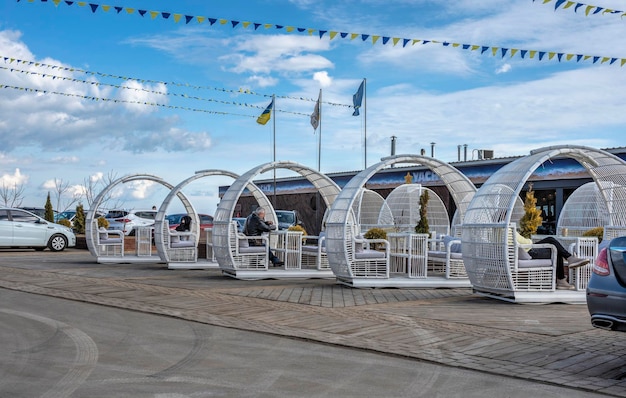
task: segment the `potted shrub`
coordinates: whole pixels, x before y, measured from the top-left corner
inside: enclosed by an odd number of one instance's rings
[[[380,228],[371,228],[362,236],[366,239],[387,239],[387,233],[384,229]],[[378,244],[374,243],[371,244],[371,249],[376,250],[379,246]]]

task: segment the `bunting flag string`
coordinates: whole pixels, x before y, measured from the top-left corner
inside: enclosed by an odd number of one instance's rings
[[[90,71],[77,68],[66,67],[27,60],[22,60],[14,57],[4,56],[0,55],[0,59],[4,60],[5,64],[12,64],[14,63],[29,66],[76,73],[82,73],[87,75],[126,81],[137,81],[142,83],[161,84],[168,86],[201,90],[210,90],[227,93],[252,95],[264,97],[272,97],[272,95],[262,94],[246,89],[240,88],[236,90],[231,89],[192,85],[188,83],[170,82],[166,82],[155,80],[115,75],[94,71]],[[281,96],[276,95],[277,98],[315,102],[316,99],[303,97]],[[352,105],[328,102],[324,103],[328,105],[352,108]]]
[[[53,91],[34,88],[21,87],[3,84],[0,83],[0,89],[11,89],[21,91],[45,94],[61,95],[62,96],[79,98],[94,101],[134,104],[159,107],[163,108],[172,109],[184,110],[188,111],[201,112],[219,115],[228,115],[248,117],[253,117],[252,115],[238,114],[226,112],[185,107],[141,101],[136,101],[116,99],[91,96]]]
[[[615,10],[599,6],[582,3],[574,1],[566,0],[554,0],[554,10],[560,9],[561,10],[570,10],[577,14],[580,9],[584,14],[585,16],[594,15],[618,14],[622,18],[626,15],[626,11]],[[553,2],[553,0],[542,0],[541,4],[549,4]],[[534,2],[536,0],[531,0]]]
[[[70,78],[51,74],[47,74],[19,69],[0,66],[0,69],[6,70],[13,73],[21,73],[31,75],[40,76],[43,78],[50,78],[54,80],[70,81],[83,84],[99,86],[105,86],[120,89],[139,91],[159,95],[180,97],[180,98],[212,102],[229,105],[233,105],[253,108],[264,109],[264,106],[253,105],[245,103],[241,103],[221,100],[204,98],[182,94],[145,89],[146,88],[138,88],[93,81],[87,81],[74,78]]]
[[[252,115],[240,114],[229,112],[208,110],[195,108],[172,105],[162,104],[154,102],[126,100],[100,97],[54,91],[32,88],[8,85],[0,83],[0,89],[10,89],[27,92],[58,95],[69,97],[79,98],[94,101],[133,104],[158,107],[167,109],[171,109],[206,113],[218,115],[224,115],[248,117],[257,117]],[[287,111],[276,109],[277,112],[299,115],[309,117],[308,114]],[[259,107],[253,106],[256,108],[262,108],[264,107]]]
[[[129,15],[138,15],[143,18],[147,15],[153,20],[160,16],[163,20],[172,20],[175,24],[184,21],[185,25],[195,21],[199,24],[207,23],[211,26],[229,26],[233,29],[240,27],[244,29],[250,29],[254,32],[258,32],[261,27],[266,30],[274,29],[288,33],[299,33],[311,36],[318,36],[320,40],[326,36],[331,40],[338,38],[352,40],[360,38],[362,42],[371,42],[372,46],[376,44],[398,46],[400,43],[403,48],[409,45],[413,46],[419,43],[423,45],[432,44],[472,51],[480,50],[480,54],[486,54],[494,57],[500,55],[502,59],[508,54],[511,59],[519,54],[520,59],[555,60],[559,62],[568,61],[580,63],[590,60],[594,64],[598,63],[611,65],[616,64],[622,67],[626,62],[626,58],[596,55],[590,55],[549,51],[497,47],[473,44],[453,43],[446,41],[404,38],[358,33],[350,33],[333,30],[325,30],[274,24],[232,20],[159,11],[151,11],[127,7],[103,5],[81,1],[59,0],[50,1],[57,7],[62,3],[68,6],[76,5],[80,7],[88,7],[92,14],[102,11],[107,13],[113,11],[118,15],[123,11]],[[598,13],[603,10],[607,12],[614,11],[592,6],[585,6],[590,7],[586,13]],[[560,6],[565,3],[564,8],[571,0],[555,0]],[[572,2],[569,6],[581,4],[582,8],[583,3]],[[27,3],[35,3],[37,0],[28,0]],[[542,0],[547,4],[553,0]],[[39,0],[43,3],[48,3],[48,0]],[[23,1],[17,0],[18,4]]]

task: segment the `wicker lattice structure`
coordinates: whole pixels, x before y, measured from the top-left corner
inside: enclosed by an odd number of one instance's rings
[[[600,190],[596,182],[590,182],[581,186],[572,193],[565,203],[560,213],[557,225],[557,235],[581,236],[590,229],[597,227],[603,227],[610,224],[610,214]]]
[[[568,157],[577,160],[587,171],[596,183],[609,211],[609,233],[626,230],[626,192],[623,188],[626,184],[626,162],[607,152],[589,147],[564,145],[541,148],[533,151],[527,156],[510,163],[500,169],[487,180],[476,193],[466,212],[462,229],[463,248],[462,253],[466,269],[474,290],[479,293],[516,302],[551,302],[555,301],[576,302],[584,302],[584,292],[563,290],[554,291],[555,266],[548,277],[544,270],[521,269],[512,233],[523,212],[518,210],[520,201],[519,195],[530,176],[545,162],[557,157]]]
[[[360,228],[360,233],[365,233],[370,229],[375,227],[384,228],[393,228],[393,215],[385,199],[378,193],[362,187],[353,205],[353,211],[358,224]]]
[[[420,197],[424,192],[428,192],[429,198],[426,208],[427,212],[426,217],[429,227],[429,232],[435,232],[439,235],[448,235],[450,231],[450,224],[446,207],[440,197],[432,190],[419,184],[403,184],[393,189],[386,199],[386,202],[393,214],[394,228],[397,232],[414,232],[417,224],[420,220]]]
[[[166,225],[165,217],[167,210],[174,200],[178,197],[182,189],[190,183],[199,179],[214,176],[224,176],[236,179],[240,175],[224,170],[214,170],[211,169],[198,171],[190,177],[182,181],[169,192],[159,209],[155,218],[155,245],[160,259],[168,264],[168,268],[203,268],[212,265],[205,262],[198,264],[197,257],[197,248],[199,237],[205,232],[200,230],[200,225],[197,213],[191,202],[183,201],[186,212],[192,218],[191,227],[191,235],[194,240],[194,244],[187,247],[172,247],[169,229]],[[250,184],[248,188],[259,201],[263,201],[265,196],[254,184]],[[213,266],[217,266],[216,262]]]
[[[330,265],[338,280],[347,284],[354,285],[355,280],[361,278],[367,278],[368,273],[364,273],[362,263],[356,263],[353,250],[355,236],[359,229],[352,210],[353,206],[366,182],[381,169],[395,164],[406,163],[420,164],[429,167],[434,173],[438,175],[449,190],[458,207],[463,209],[468,206],[461,201],[470,199],[476,188],[468,178],[456,169],[448,164],[436,159],[424,156],[414,155],[398,155],[385,158],[354,176],[343,188],[330,209],[327,219],[326,227],[327,254]],[[377,263],[375,275],[378,279],[382,275],[389,274],[389,270],[383,273]]]
[[[91,205],[86,217],[85,228],[86,243],[91,254],[96,258],[98,263],[119,263],[154,262],[160,260],[158,256],[136,256],[120,253],[102,252],[97,243],[96,237],[97,231],[97,221],[95,218],[96,213],[105,198],[107,198],[114,189],[120,185],[136,181],[150,181],[158,183],[171,190],[174,186],[157,176],[146,174],[132,174],[120,178],[112,182],[98,194]],[[178,192],[178,196],[185,206],[186,210],[190,213],[194,212],[190,202],[182,192]]]
[[[295,162],[283,161],[264,163],[239,176],[224,194],[215,213],[212,237],[215,257],[222,271],[227,275],[243,279],[277,278],[284,277],[305,277],[309,276],[324,277],[333,277],[331,270],[310,270],[310,275],[303,272],[289,272],[290,270],[273,269],[270,273],[267,269],[255,271],[240,269],[238,264],[233,257],[234,246],[232,237],[234,234],[232,230],[236,226],[230,221],[238,200],[245,188],[249,187],[255,177],[260,174],[275,169],[285,169],[293,171],[306,178],[319,192],[327,207],[331,207],[340,190],[336,183],[324,174]],[[261,196],[255,196],[258,204],[266,209],[266,219],[270,220],[277,225],[277,218],[271,203],[265,195]]]

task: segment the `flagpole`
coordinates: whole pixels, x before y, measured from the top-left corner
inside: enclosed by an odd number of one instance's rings
[[[367,167],[367,101],[366,97],[367,99],[366,91],[367,93],[366,84],[366,78],[363,79],[364,84],[364,88],[363,99],[365,101],[364,108],[364,169],[368,168]]]
[[[273,112],[273,162],[276,163],[276,111],[275,94],[273,94],[272,98],[273,108],[272,110]],[[273,170],[273,203],[274,209],[276,206],[276,168],[274,165]]]
[[[321,147],[322,125],[322,105],[321,107],[322,101],[322,89],[320,89],[318,100],[318,110],[319,115],[318,117],[319,123],[319,127],[318,148],[318,171],[322,172],[321,171]]]

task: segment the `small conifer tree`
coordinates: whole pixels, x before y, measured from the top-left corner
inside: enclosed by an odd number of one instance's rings
[[[48,191],[48,193],[45,205],[45,211],[44,216],[45,220],[50,222],[54,222],[54,211],[51,202],[50,194]]]
[[[83,234],[85,233],[85,215],[83,206],[80,202],[76,208],[76,213],[73,224],[73,227],[76,233]]]
[[[536,207],[537,200],[534,195],[534,192],[531,185],[525,197],[524,208],[525,212],[523,216],[520,221],[520,234],[526,238],[530,238],[532,234],[535,234],[538,228],[542,223],[541,210]]]
[[[419,213],[420,215],[420,219],[417,224],[415,228],[415,233],[422,233],[429,234],[429,226],[427,216],[427,206],[429,199],[429,195],[427,190],[423,190],[425,191],[420,195],[419,201],[420,205]]]

